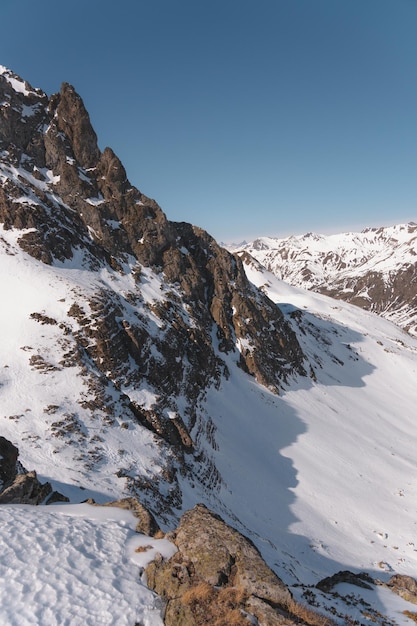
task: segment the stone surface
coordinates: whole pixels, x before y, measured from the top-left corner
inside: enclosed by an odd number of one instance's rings
[[[160,527],[151,512],[134,497],[129,497],[120,500],[106,503],[104,506],[115,507],[126,509],[132,512],[138,520],[135,530],[136,532],[145,534],[154,537],[156,534],[161,533]]]
[[[412,603],[417,604],[417,581],[410,576],[397,574],[391,577],[388,582],[387,586],[401,597],[407,601]]]
[[[35,471],[31,471],[17,476],[11,485],[5,488],[0,494],[0,504],[31,504],[36,505],[42,503],[53,492],[50,483],[41,484],[38,479]]]
[[[0,435],[0,491],[10,485],[14,480],[17,474],[17,469],[18,449],[9,441]]]
[[[315,586],[322,591],[329,592],[338,584],[345,583],[372,590],[372,586],[376,582],[366,573],[356,574],[348,570],[344,570],[338,572],[335,574],[320,581]]]
[[[19,449],[4,437],[0,437],[0,504],[29,504],[36,505],[42,503],[50,504],[56,501],[68,501],[68,498],[57,492],[52,490],[50,483],[41,484],[35,471],[28,472],[21,464],[18,460]]]
[[[180,523],[172,538],[179,551],[167,561],[160,559],[155,561],[146,568],[148,585],[167,600],[165,623],[169,626],[201,624],[198,615],[204,603],[206,615],[211,611],[215,614],[214,605],[218,606],[221,600],[217,590],[226,590],[229,595],[228,610],[238,611],[251,609],[253,615],[258,618],[269,613],[275,615],[278,624],[280,612],[285,611],[292,599],[291,593],[285,585],[266,564],[252,542],[228,525],[218,516],[202,505],[198,505],[182,516]]]

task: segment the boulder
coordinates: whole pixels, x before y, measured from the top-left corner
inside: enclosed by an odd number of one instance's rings
[[[172,539],[179,551],[168,560],[157,559],[146,568],[148,586],[167,600],[165,619],[166,626],[197,626],[201,624],[214,623],[219,619],[225,623],[248,624],[245,614],[251,615],[257,619],[259,624],[265,623],[265,615],[274,615],[278,625],[282,612],[290,605],[292,597],[288,588],[267,565],[252,542],[227,524],[217,515],[199,503],[191,510],[184,514],[177,529],[173,534]]]
[[[18,460],[19,449],[4,437],[0,437],[0,504],[31,504],[36,505],[45,501],[46,505],[58,501],[70,501],[67,497],[57,492],[52,490],[50,483],[41,484],[35,471],[28,472],[21,464]]]
[[[388,581],[387,586],[405,600],[412,603],[417,604],[417,581],[410,576],[397,574],[391,577]]]
[[[50,483],[41,484],[38,479],[35,470],[24,474],[17,475],[13,483],[4,489],[0,494],[0,504],[30,504],[37,505],[44,501],[52,492],[52,488]]]

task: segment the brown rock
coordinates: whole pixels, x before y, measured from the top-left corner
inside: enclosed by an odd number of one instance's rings
[[[52,491],[50,483],[41,484],[38,479],[35,470],[27,473],[18,475],[10,486],[3,490],[0,494],[0,504],[29,504],[36,505],[42,503]]]
[[[136,528],[136,532],[145,534],[151,536],[155,536],[156,534],[161,532],[160,528],[151,512],[134,497],[129,497],[116,501],[105,503],[104,506],[115,507],[129,510],[139,519]],[[91,504],[96,504],[92,501],[90,501]]]
[[[184,514],[175,533],[174,541],[179,551],[167,561],[160,559],[150,564],[146,570],[148,585],[167,600],[165,623],[169,626],[192,626],[212,622],[200,620],[207,619],[209,615],[224,619],[232,611],[237,624],[247,624],[244,620],[242,610],[249,612],[257,618],[269,614],[276,615],[276,622],[270,622],[279,624],[279,612],[275,609],[285,610],[292,598],[291,593],[285,585],[267,565],[252,542],[224,522],[220,517],[209,510],[200,504]]]
[[[387,586],[405,600],[412,603],[417,604],[417,581],[410,576],[397,574],[391,577],[388,581]]]

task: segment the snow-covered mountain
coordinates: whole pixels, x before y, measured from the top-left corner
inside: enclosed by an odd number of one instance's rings
[[[417,224],[411,223],[389,227],[369,228],[359,232],[325,236],[312,233],[280,239],[263,237],[236,249],[249,253],[279,278],[293,285],[316,291],[354,304],[375,312],[394,322],[412,334],[417,336]]]
[[[18,446],[22,464],[75,503],[92,496],[99,503],[134,495],[152,511],[164,531],[174,528],[182,514],[201,502],[253,541],[270,567],[298,598],[326,613],[338,624],[411,624],[403,610],[413,611],[413,605],[394,596],[386,586],[372,583],[367,591],[341,582],[335,589],[314,588],[318,582],[342,570],[367,573],[369,580],[387,582],[393,573],[417,577],[415,451],[417,340],[390,322],[344,302],[287,285],[248,256],[231,255],[198,227],[170,222],[158,206],[129,183],[121,163],[109,148],[101,153],[81,99],[67,83],[51,99],[3,67],[0,71],[0,400],[0,434]],[[88,566],[83,559],[76,584],[48,581],[48,598],[25,581],[14,612],[8,585],[3,586],[0,616],[7,624],[34,624],[33,614],[24,616],[25,588],[39,624],[58,624],[52,597],[61,597],[61,620],[66,619],[71,589],[77,588],[77,603],[88,593]],[[116,597],[99,614],[77,604],[83,624],[127,623]],[[105,560],[107,534],[114,532],[122,543],[130,538],[110,521],[99,532],[88,523],[87,540]],[[157,600],[135,589],[141,599],[131,615],[144,624],[160,624]],[[9,505],[1,505],[3,545],[18,546],[17,530],[11,526]],[[12,581],[24,580],[24,560],[17,546],[7,557],[14,567]],[[41,508],[53,510],[52,541],[59,539],[58,519],[78,514],[62,506]],[[294,623],[281,607],[273,606],[274,620],[257,624]],[[43,551],[42,562],[58,568],[57,551],[48,561]],[[130,582],[116,591],[134,597]],[[36,576],[36,550],[31,555],[32,576]],[[66,564],[74,562],[70,548],[65,546]],[[106,584],[99,593],[108,598],[112,584]],[[77,533],[77,546],[82,546],[78,524],[71,522]],[[18,510],[19,528],[24,528],[24,515]],[[106,580],[116,580],[116,564]],[[65,566],[64,580],[68,581],[70,567]],[[232,561],[227,582],[232,585]],[[40,516],[40,528],[49,526]]]

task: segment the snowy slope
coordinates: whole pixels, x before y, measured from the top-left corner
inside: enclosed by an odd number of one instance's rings
[[[36,624],[47,626],[80,625],[90,626],[105,625],[132,626],[138,622],[146,626],[163,626],[161,601],[146,587],[144,579],[140,578],[142,570],[157,552],[169,558],[175,551],[175,546],[164,539],[153,539],[133,532],[137,521],[132,513],[121,509],[80,505],[56,505],[49,507],[35,507],[28,505],[1,505],[0,510],[1,538],[0,563],[0,623],[6,626],[27,626]],[[142,547],[144,551],[136,551]]]
[[[253,265],[246,268],[250,279],[266,290],[292,321],[312,365],[314,378],[297,380],[280,398],[269,393],[236,369],[218,392],[212,389],[207,398],[206,418],[210,415],[213,425],[211,429],[212,454],[223,481],[218,494],[205,494],[208,502],[253,539],[269,562],[286,583],[311,585],[340,570],[364,571],[386,582],[393,572],[417,576],[417,552],[416,529],[417,487],[415,480],[417,341],[390,323],[350,305],[313,293],[290,287],[263,269]],[[381,588],[374,602],[397,623],[410,623],[392,603],[392,594]],[[356,607],[352,614],[361,614]]]
[[[287,285],[254,263],[246,267],[249,279],[266,291],[292,322],[307,357],[305,367],[311,367],[310,377],[296,379],[279,398],[255,382],[229,359],[230,375],[219,388],[209,388],[205,402],[199,408],[194,434],[211,462],[213,474],[203,483],[182,477],[183,511],[202,500],[254,541],[266,559],[288,585],[303,585],[302,589],[339,570],[365,571],[385,581],[393,572],[417,576],[416,514],[417,488],[414,480],[416,439],[415,428],[417,341],[385,320],[347,304]],[[15,231],[2,232],[0,281],[2,293],[7,295],[7,306],[2,306],[0,320],[2,355],[0,398],[3,434],[19,446],[23,463],[77,503],[90,495],[101,501],[126,495],[126,481],[116,474],[120,461],[152,476],[164,470],[164,457],[151,432],[129,422],[128,429],[99,419],[81,405],[89,393],[88,379],[78,366],[59,368],[59,362],[69,345],[62,345],[59,323],[68,324],[67,312],[70,301],[86,299],[99,281],[109,281],[118,289],[128,289],[128,278],[83,270],[80,261],[69,267],[48,267],[38,263],[15,246]],[[58,415],[77,415],[78,435],[69,442],[54,436],[53,424]],[[143,287],[148,299],[156,299],[161,290],[156,277],[150,274]],[[393,613],[397,623],[408,623],[386,599],[386,590],[380,590],[378,603]],[[35,312],[57,320],[57,327],[30,316]],[[140,401],[152,403],[152,397],[142,390]],[[31,357],[49,354],[46,365]],[[203,468],[196,461],[193,472],[196,477]]]
[[[69,496],[94,497],[98,503],[126,494],[125,479],[117,477],[118,469],[134,466],[136,472],[152,478],[164,468],[163,452],[150,432],[131,420],[126,424],[119,391],[107,381],[104,387],[106,393],[105,404],[119,406],[120,418],[115,419],[105,413],[97,401],[97,387],[103,384],[91,364],[89,372],[75,359],[71,360],[77,323],[68,316],[68,311],[74,301],[88,307],[88,298],[109,280],[116,291],[132,288],[128,278],[82,269],[82,259],[75,259],[72,267],[51,267],[40,264],[19,249],[15,242],[19,233],[3,230],[0,235],[0,290],[4,298],[0,311],[0,414],[2,418],[2,435],[18,444],[22,464],[29,469],[36,469],[41,479],[51,481],[56,489]],[[143,291],[153,301],[160,297],[159,283],[154,288],[151,276]],[[142,389],[142,403],[152,400]],[[138,389],[135,396],[140,401]]]
[[[249,516],[263,538],[279,545],[281,563],[276,565],[283,579],[315,583],[321,578],[340,570],[366,571],[383,580],[394,572],[417,576],[417,551],[416,530],[417,486],[415,482],[417,341],[390,323],[347,304],[289,286],[255,264],[247,265],[247,272],[252,281],[265,289],[293,321],[306,354],[310,356],[316,380],[301,380],[281,398],[268,397],[264,391],[266,407],[262,414],[252,412],[245,420],[243,431],[239,423],[239,441],[245,440],[244,454],[239,450],[240,465],[249,475],[248,481],[235,476],[230,488],[229,499],[238,499],[243,513],[244,501],[257,503]],[[230,455],[224,449],[228,439],[226,434],[221,449],[225,459]],[[247,398],[240,395],[240,411],[247,405]],[[272,544],[263,549],[272,556]],[[253,483],[250,497],[247,485]]]
[[[226,351],[218,341],[222,315],[215,324],[193,314],[191,299],[186,300],[175,272],[170,283],[156,263],[151,267],[153,234],[162,248],[170,241],[165,273],[178,257],[198,259],[199,253],[184,246],[159,211],[151,203],[141,216],[136,211],[143,201],[132,198],[132,222],[153,226],[147,231],[129,231],[135,244],[148,247],[139,264],[125,252],[117,258],[118,270],[92,256],[102,236],[115,253],[121,224],[115,217],[111,185],[106,203],[89,174],[63,153],[73,175],[67,190],[56,172],[30,163],[24,154],[15,162],[7,151],[1,153],[0,176],[7,226],[0,229],[0,433],[18,447],[22,464],[76,503],[91,496],[100,503],[136,493],[157,516],[164,529],[173,528],[182,512],[202,501],[253,540],[269,564],[300,598],[313,593],[322,608],[335,607],[337,623],[346,624],[345,613],[363,624],[411,624],[401,612],[407,605],[382,587],[369,593],[374,612],[366,617],[359,604],[313,590],[311,586],[340,570],[364,571],[386,582],[393,572],[417,577],[415,448],[417,341],[389,322],[353,306],[284,283],[255,262],[247,261],[247,276],[276,302],[294,329],[304,353],[305,378],[290,368],[274,370],[289,373],[278,397],[238,367],[240,357],[251,353],[251,343],[265,331],[259,324],[251,335],[234,333],[238,352]],[[64,623],[73,624],[160,623],[159,603],[138,580],[140,564],[131,562],[129,520],[102,514],[92,520],[91,509],[76,511],[70,505],[32,509],[1,506],[0,542],[5,576],[0,583],[2,620],[13,625]],[[392,268],[413,267],[416,251],[415,224],[334,239],[312,236],[293,240],[292,252],[278,253],[306,286],[341,278],[342,289],[349,290],[351,282],[378,270],[389,290]],[[163,417],[168,424],[192,405],[192,418],[187,423],[194,446],[175,447],[171,440],[152,433],[152,421],[140,422],[140,409],[150,416],[161,398],[166,401]],[[100,360],[100,340],[116,351],[119,326],[128,332],[134,324],[147,332],[134,335],[125,361],[106,371]],[[51,236],[49,265],[39,260],[49,247],[32,248],[10,216],[17,211],[24,225],[33,208],[47,220],[26,231]],[[22,128],[39,113],[46,98],[0,66],[0,71],[16,92],[33,99],[35,109],[12,109]],[[212,372],[204,361],[201,342],[181,355],[200,357],[177,369],[179,344],[198,332],[197,321],[208,324]],[[87,183],[82,209],[99,230],[95,234],[88,220],[76,233],[70,217],[77,214],[58,195],[57,184],[70,202],[74,181]],[[236,303],[245,311],[237,294],[218,289],[211,304],[221,310],[221,296],[227,293],[238,325],[249,327],[251,320],[236,315]],[[174,344],[171,367],[158,350],[158,339],[165,334]],[[228,276],[218,269],[231,260],[217,254],[214,289]],[[265,262],[273,244],[263,239],[256,245]],[[165,373],[184,377],[168,387],[159,372]],[[121,166],[106,152],[112,172],[118,170],[125,185]],[[68,617],[71,593],[76,599],[77,617]],[[215,259],[212,242],[199,256]],[[140,370],[154,365],[152,384]],[[279,354],[276,345],[262,345],[263,353]],[[190,396],[186,376],[200,389]],[[205,282],[207,274],[190,274],[190,280]],[[402,310],[408,325],[414,319],[407,308]],[[116,323],[106,325],[109,307]],[[399,321],[399,308],[386,313]],[[31,587],[32,580],[41,581],[45,588]],[[24,241],[36,258],[21,249]],[[132,362],[135,345],[141,357]],[[390,616],[386,623],[375,611]],[[202,376],[190,377],[199,366]],[[9,101],[0,104],[9,113]],[[99,603],[101,614],[90,606]],[[12,587],[19,590],[13,601]],[[257,293],[256,303],[265,307]]]
[[[394,572],[417,576],[416,513],[417,506],[415,409],[416,399],[417,341],[385,320],[344,303],[288,286],[254,263],[246,268],[250,279],[269,293],[293,323],[312,368],[311,377],[295,379],[283,395],[275,396],[230,362],[230,377],[223,380],[220,389],[210,388],[194,429],[215,470],[210,489],[182,477],[183,510],[202,500],[254,541],[270,564],[299,597],[324,577],[344,569],[364,571],[384,581]],[[2,360],[0,398],[3,434],[19,445],[22,463],[29,469],[40,469],[40,475],[77,503],[91,495],[103,499],[125,495],[125,481],[115,475],[122,447],[131,462],[141,463],[152,473],[162,469],[165,461],[147,429],[101,424],[83,412],[76,400],[86,391],[78,368],[49,371],[30,366],[30,356],[46,353],[52,366],[60,355],[55,326],[43,325],[29,316],[34,310],[63,320],[64,300],[77,288],[78,297],[92,289],[94,276],[79,269],[43,267],[13,246],[14,232],[1,233],[8,245],[2,245],[1,268],[2,293],[9,294],[6,306],[1,307],[1,332]],[[77,589],[88,567],[83,560],[72,583],[66,568],[40,537],[40,549],[33,547],[31,578],[36,578],[43,562],[60,572],[55,584],[42,595],[23,585],[17,609],[31,598],[38,614],[24,622],[10,618],[11,605],[5,601],[4,610],[11,624],[53,624],[39,613],[56,593],[66,603],[65,587]],[[77,415],[87,436],[79,438],[79,446],[56,443],[50,429],[53,416],[44,408],[56,404]],[[17,577],[21,576],[20,545],[34,519],[27,512],[11,530],[9,507],[3,507],[2,540]],[[414,608],[380,587],[367,600],[398,624],[412,623],[400,611]],[[87,468],[82,461],[85,440],[93,437],[94,428],[99,429],[102,456],[98,466]],[[368,625],[357,604],[349,609],[342,600],[314,591],[321,607],[337,607],[340,625],[346,611]],[[51,528],[55,543],[67,532],[67,519],[61,529],[51,506],[46,508],[36,523]],[[107,527],[99,525],[79,539],[91,543],[91,533],[97,533],[98,561],[107,561],[104,539]],[[119,600],[123,606],[130,596],[104,590],[96,593],[110,593],[113,612],[99,623],[112,624]],[[159,624],[156,612],[147,624]],[[120,549],[126,539],[120,536],[116,541]],[[201,469],[196,461],[195,474]]]

